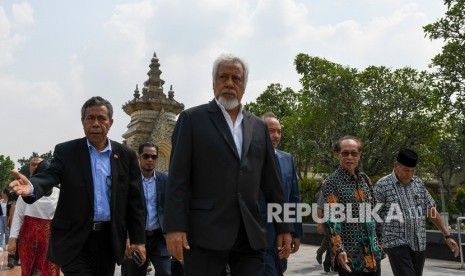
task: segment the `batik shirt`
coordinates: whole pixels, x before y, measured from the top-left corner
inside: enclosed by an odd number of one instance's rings
[[[360,272],[375,272],[383,255],[382,250],[378,236],[374,219],[370,216],[359,215],[360,209],[365,210],[365,209],[372,210],[375,205],[375,200],[372,188],[357,169],[354,176],[340,167],[335,172],[326,179],[326,184],[323,188],[323,193],[325,197],[325,201],[329,204],[329,219],[326,221],[329,227],[331,238],[331,248],[334,256],[333,265],[338,264],[337,257],[339,253],[345,251],[350,262],[349,266],[354,270]],[[347,219],[340,221],[340,216],[335,215],[334,210],[330,207],[337,205],[336,203],[342,204],[346,210],[342,212]]]
[[[424,184],[420,178],[414,176],[410,182],[405,186],[398,181],[394,172],[382,178],[378,181],[374,188],[377,201],[383,205],[379,211],[381,219],[384,221],[383,228],[383,247],[388,248],[404,245],[408,245],[414,251],[424,251],[426,248],[426,224],[427,210],[435,206],[434,200],[426,189]],[[401,214],[396,214],[399,209]]]

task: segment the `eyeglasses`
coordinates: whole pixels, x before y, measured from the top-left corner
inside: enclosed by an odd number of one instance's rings
[[[142,159],[147,160],[150,158],[153,160],[155,160],[159,157],[158,156],[154,154],[154,155],[149,154],[145,153],[144,153],[141,155]]]
[[[354,151],[350,152],[346,151],[343,151],[339,153],[344,157],[348,157],[350,155],[353,157],[358,157],[360,154],[360,152],[356,152]]]

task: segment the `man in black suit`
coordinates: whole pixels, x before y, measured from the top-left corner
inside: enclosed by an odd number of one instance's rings
[[[167,243],[169,252],[184,264],[186,274],[203,276],[212,275],[222,275],[227,263],[233,275],[259,275],[263,269],[263,255],[266,244],[265,231],[258,207],[258,192],[262,191],[267,202],[274,202],[282,205],[285,201],[274,161],[274,155],[266,124],[242,108],[241,101],[247,83],[248,73],[247,63],[238,57],[228,54],[223,54],[213,64],[213,86],[215,98],[209,103],[189,109],[181,113],[172,136],[172,150],[165,205],[165,230],[167,234]],[[288,258],[290,251],[292,225],[285,223],[276,223],[277,243],[280,258]]]
[[[154,267],[156,276],[171,276],[171,257],[167,249],[165,238],[163,234],[165,191],[166,183],[168,178],[166,173],[154,169],[157,163],[158,153],[158,146],[153,143],[147,142],[140,145],[138,149],[138,158],[142,175],[141,175],[147,207],[146,242],[147,261],[142,266],[138,266],[133,260],[128,260],[123,264],[122,271],[122,275],[135,276],[144,276],[147,274],[148,262],[150,260]],[[129,243],[126,248],[129,249]]]
[[[55,214],[51,226],[51,234],[48,255],[49,260],[60,266],[64,275],[114,275],[115,262],[121,263],[125,250],[126,238],[128,234],[132,244],[131,251],[137,250],[145,262],[145,229],[146,209],[138,162],[135,152],[124,146],[107,138],[107,134],[113,122],[113,107],[108,101],[100,97],[93,97],[84,103],[81,110],[81,120],[86,137],[56,145],[50,166],[45,172],[32,176],[29,181],[25,176],[16,171],[11,171],[16,180],[10,183],[10,188],[24,199],[25,203],[32,203],[40,198],[60,182],[61,190]]]

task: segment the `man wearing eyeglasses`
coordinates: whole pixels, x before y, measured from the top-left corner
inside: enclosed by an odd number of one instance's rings
[[[148,261],[152,262],[155,269],[155,276],[167,276],[171,275],[171,264],[170,255],[167,249],[166,242],[163,233],[165,191],[165,187],[167,180],[167,175],[161,171],[155,170],[157,164],[158,152],[158,146],[152,142],[147,142],[140,145],[138,149],[138,158],[141,172],[147,211],[146,228],[146,252],[147,260],[142,266],[138,266],[131,257],[126,264],[127,268],[122,268],[122,272],[127,270],[127,276],[145,276],[147,272]],[[129,249],[129,241],[126,248]]]
[[[373,208],[376,204],[370,179],[357,168],[362,154],[362,149],[363,145],[360,139],[353,136],[344,136],[337,141],[334,147],[334,153],[339,162],[339,167],[326,179],[326,183],[323,187],[323,192],[326,203],[330,204],[329,208],[330,212],[328,221],[327,221],[334,258],[334,266],[339,275],[377,275],[380,271],[380,263],[383,256],[381,244],[378,238],[380,234],[373,219],[360,215],[361,208]],[[341,212],[336,211],[335,206],[337,206]]]

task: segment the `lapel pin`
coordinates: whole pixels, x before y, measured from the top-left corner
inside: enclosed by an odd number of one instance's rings
[[[119,158],[117,154],[114,154],[114,159],[118,159]]]

